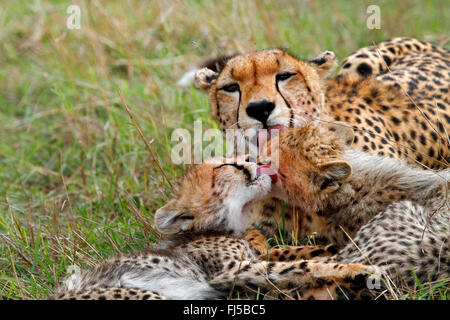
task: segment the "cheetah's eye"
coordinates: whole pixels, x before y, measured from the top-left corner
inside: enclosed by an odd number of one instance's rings
[[[239,91],[239,85],[236,83],[231,83],[233,84],[229,84],[224,86],[219,90],[223,90],[227,92],[234,92]]]
[[[194,218],[194,216],[186,215],[184,216],[179,216],[178,219],[185,220],[193,220]]]
[[[325,189],[334,183],[334,181],[332,179],[328,178],[324,178],[321,184],[320,189],[323,190]]]
[[[296,74],[297,73],[287,72],[285,73],[278,74],[276,75],[276,79],[277,83],[279,81],[284,81],[290,78]]]
[[[279,174],[282,178],[286,178],[287,176],[283,173],[280,171],[278,171],[278,176]]]

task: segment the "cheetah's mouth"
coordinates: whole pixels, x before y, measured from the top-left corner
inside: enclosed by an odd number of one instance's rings
[[[270,126],[266,129],[264,129],[258,130],[257,135],[257,140],[259,153],[261,153],[264,146],[271,137],[276,135],[280,132],[278,131],[286,130],[289,128],[283,125],[273,125],[275,126]]]
[[[278,176],[276,172],[271,166],[267,165],[262,165],[256,168],[256,178],[253,180],[256,182],[260,176],[265,175],[270,176],[272,185],[277,183],[278,179]],[[242,213],[244,214],[248,212],[253,206],[257,201],[259,199],[253,199],[245,204],[242,208]]]
[[[276,184],[276,183],[278,180],[278,176],[276,172],[271,166],[267,165],[262,165],[257,168],[257,177],[258,177],[264,174],[268,175],[271,179],[272,184]]]

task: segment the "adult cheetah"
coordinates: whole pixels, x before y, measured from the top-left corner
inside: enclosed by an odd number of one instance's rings
[[[278,129],[282,127],[300,127],[316,121],[327,122],[342,121],[355,128],[354,147],[370,153],[398,158],[430,168],[446,168],[450,159],[450,154],[448,133],[450,129],[450,55],[448,50],[412,38],[396,38],[376,45],[361,49],[345,59],[338,75],[330,80],[322,81],[335,64],[335,54],[328,50],[307,63],[282,50],[264,50],[231,57],[221,71],[217,72],[204,68],[197,72],[195,83],[197,87],[208,91],[213,116],[222,129]]]

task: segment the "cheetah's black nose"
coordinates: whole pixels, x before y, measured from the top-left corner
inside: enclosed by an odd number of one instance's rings
[[[273,110],[274,110],[275,106],[274,102],[267,100],[264,100],[256,102],[252,102],[247,105],[246,111],[248,115],[249,116],[261,122],[266,128],[267,124],[267,120]]]

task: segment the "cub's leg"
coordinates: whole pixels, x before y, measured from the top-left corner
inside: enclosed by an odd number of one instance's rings
[[[306,260],[313,259],[319,257],[323,257],[332,256],[337,253],[337,249],[332,243],[322,248],[317,246],[285,246],[281,248],[275,248],[268,250],[268,253],[264,253],[258,257],[262,260],[275,261],[285,261]]]
[[[314,257],[331,256],[337,253],[337,250],[335,246],[331,244],[323,248],[316,246],[285,246],[282,248],[269,248],[266,241],[266,237],[258,230],[254,229],[250,229],[244,237],[245,240],[260,254],[259,258],[262,260],[275,261],[287,261],[302,260],[313,259]]]
[[[99,288],[84,289],[68,291],[64,292],[60,294],[56,294],[49,297],[50,300],[165,300],[166,298],[159,294],[151,291],[147,291],[143,290],[119,287],[97,287]]]
[[[210,285],[217,289],[225,292],[231,288],[235,288],[239,292],[257,292],[259,287],[260,292],[272,292],[276,291],[289,298],[316,299],[352,299],[373,298],[377,296],[367,288],[366,283],[371,273],[378,274],[379,269],[361,264],[343,264],[310,260],[301,260],[296,262],[270,262],[264,261],[258,262],[242,261],[233,265],[229,270],[210,280]]]

